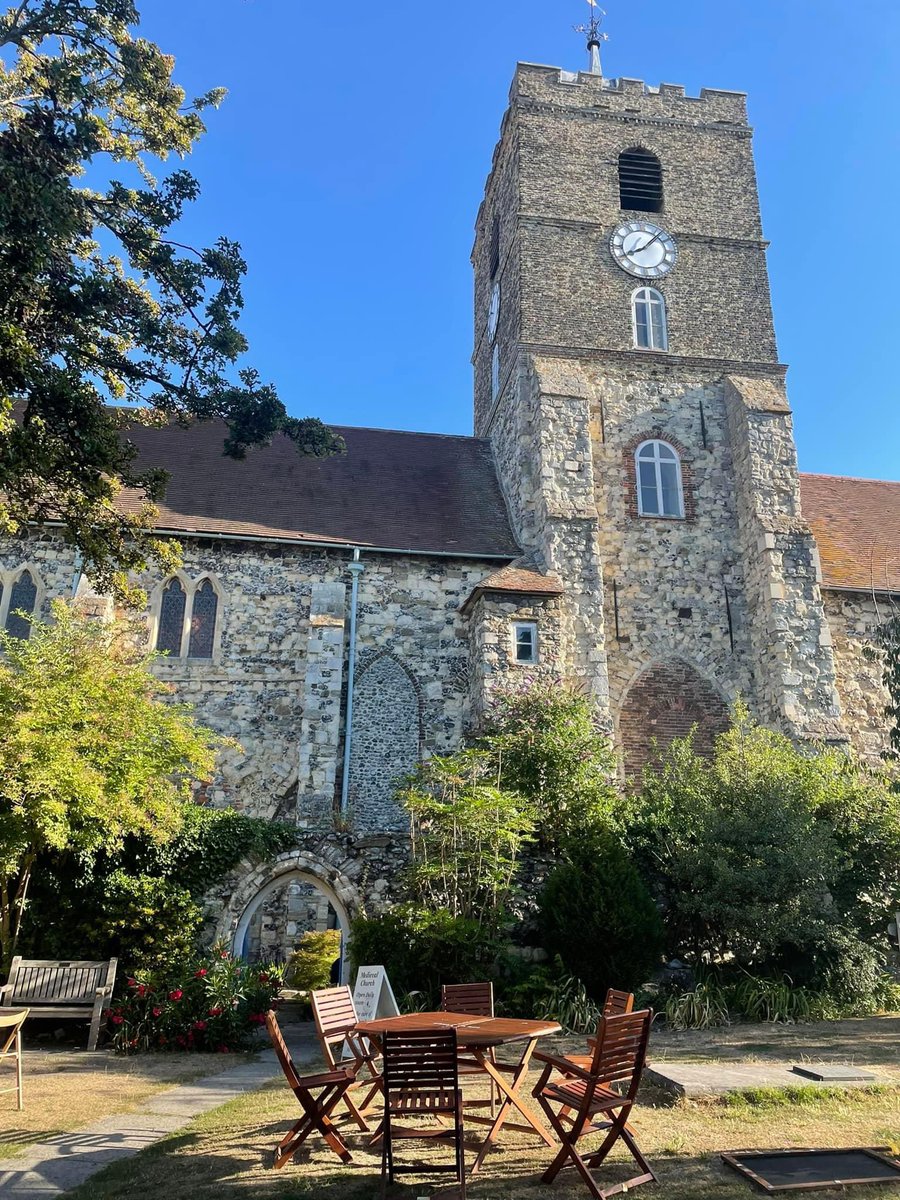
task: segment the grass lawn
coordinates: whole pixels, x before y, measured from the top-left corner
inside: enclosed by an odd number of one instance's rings
[[[900,1087],[891,1084],[872,1089],[846,1092],[837,1089],[795,1088],[787,1092],[767,1090],[706,1102],[673,1102],[668,1097],[647,1090],[633,1116],[639,1142],[660,1176],[659,1185],[641,1187],[637,1193],[649,1200],[748,1200],[759,1192],[720,1163],[718,1154],[725,1149],[807,1146],[899,1145],[900,1141]],[[201,1197],[265,1198],[314,1197],[318,1200],[370,1200],[378,1194],[380,1161],[361,1135],[347,1132],[355,1163],[343,1168],[318,1139],[281,1172],[270,1170],[273,1145],[300,1114],[298,1106],[282,1083],[241,1098],[196,1120],[191,1126],[130,1160],[111,1166],[72,1194],[73,1200],[115,1200],[127,1194],[165,1195],[167,1200],[196,1200]],[[797,1027],[791,1032],[758,1026],[705,1034],[663,1036],[654,1041],[652,1056],[713,1060],[730,1056],[721,1039],[733,1034],[757,1047],[757,1054],[783,1058],[795,1053],[789,1039],[802,1044],[807,1058],[848,1057],[842,1048],[851,1041],[857,1048],[856,1061],[897,1068],[899,1018],[867,1023],[835,1023],[828,1027]],[[586,1195],[583,1185],[569,1172],[550,1189],[539,1180],[553,1152],[533,1137],[507,1131],[468,1189],[472,1200],[513,1200],[552,1196],[565,1200]],[[412,1200],[437,1193],[456,1194],[444,1176],[406,1176],[392,1193],[399,1200]],[[826,1199],[853,1194],[859,1200],[900,1195],[900,1187],[882,1186],[816,1194]],[[440,1157],[449,1149],[402,1142],[397,1158]],[[603,1171],[602,1184],[634,1174],[620,1153]],[[473,1159],[481,1128],[473,1126],[467,1150],[468,1162]],[[842,1047],[841,1053],[828,1054],[828,1045]]]
[[[164,1088],[216,1073],[246,1061],[245,1055],[148,1055],[132,1058],[119,1057],[110,1052],[84,1052],[61,1050],[26,1050],[23,1064],[25,1109],[21,1113],[16,1110],[14,1092],[0,1094],[0,1160],[15,1154],[32,1144],[55,1134],[72,1131],[109,1115],[139,1108],[143,1100]],[[0,1088],[15,1085],[11,1059],[0,1067]]]

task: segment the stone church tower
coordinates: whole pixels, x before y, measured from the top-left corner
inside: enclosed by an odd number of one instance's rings
[[[744,94],[705,89],[694,99],[681,87],[519,64],[477,222],[475,246],[475,434],[491,440],[517,540],[538,566],[562,579],[561,671],[590,690],[633,770],[645,760],[653,737],[667,738],[698,725],[698,742],[707,745],[726,723],[727,705],[741,695],[759,719],[802,739],[844,740],[830,632],[824,613],[815,541],[801,511],[796,451],[774,332],[751,139]]]

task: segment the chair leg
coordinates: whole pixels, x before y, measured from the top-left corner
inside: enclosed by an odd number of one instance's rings
[[[98,1044],[101,1020],[103,1015],[103,997],[97,997],[94,1003],[87,1047],[88,1051],[95,1051]]]
[[[348,1091],[343,1098],[343,1102],[349,1113],[362,1132],[369,1132],[370,1127],[363,1116],[359,1108],[351,1097]]]
[[[16,1037],[16,1074],[17,1096],[17,1105],[18,1111],[22,1111],[24,1107],[23,1078],[22,1063],[22,1034],[21,1027],[17,1030]]]

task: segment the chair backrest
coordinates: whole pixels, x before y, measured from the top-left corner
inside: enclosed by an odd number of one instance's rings
[[[634,1000],[634,994],[616,989],[608,988],[602,1012],[604,1016],[620,1015],[625,1013],[629,1013],[633,1010]]]
[[[596,1044],[590,1072],[595,1086],[620,1081],[629,1081],[625,1093],[631,1099],[637,1092],[642,1074],[653,1014],[651,1009],[641,1011],[601,1017],[598,1028]]]
[[[428,1111],[456,1111],[458,1087],[458,1059],[456,1030],[420,1030],[385,1032],[382,1045],[385,1105],[395,1111],[417,1111],[416,1093],[430,1092]]]
[[[285,1076],[290,1087],[295,1091],[299,1084],[299,1077],[290,1052],[284,1040],[275,1012],[270,1009],[266,1015],[266,1028]]]
[[[337,1043],[344,1043],[348,1034],[359,1022],[349,986],[343,985],[338,987],[314,991],[309,994],[316,1028],[326,1058],[333,1066],[333,1056],[331,1047]]]
[[[66,960],[27,960],[17,957],[12,960],[9,978],[12,1002],[16,1004],[93,1004],[98,989],[114,981],[117,963],[116,958],[105,962]]]
[[[14,1043],[21,1028],[29,1014],[29,1009],[25,1008],[13,1011],[0,1011],[0,1055],[4,1055]]]
[[[494,1016],[493,986],[491,982],[463,984],[443,984],[441,991],[441,1010],[447,1012],[490,1017]]]

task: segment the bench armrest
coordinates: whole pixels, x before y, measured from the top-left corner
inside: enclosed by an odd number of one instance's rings
[[[0,987],[0,1006],[9,1006],[8,1002],[11,1004],[14,986],[12,980],[6,984]]]

